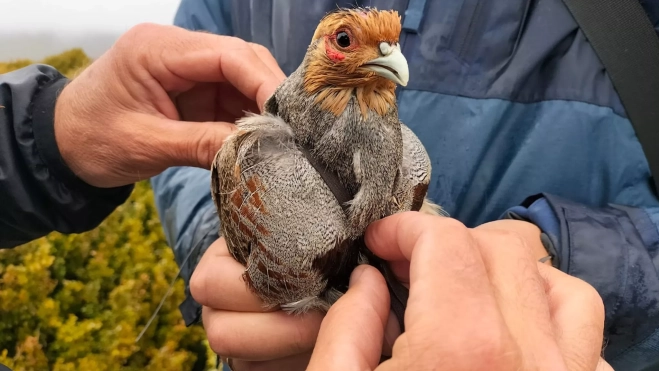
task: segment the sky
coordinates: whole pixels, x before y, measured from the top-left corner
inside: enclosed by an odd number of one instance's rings
[[[114,31],[123,32],[139,22],[171,23],[180,0],[0,0],[0,31],[43,31],[62,30],[82,32],[92,30]]]
[[[95,57],[109,47],[116,38],[136,24],[144,22],[171,24],[180,0],[0,0],[0,60],[11,58],[40,58],[73,47],[80,46]]]

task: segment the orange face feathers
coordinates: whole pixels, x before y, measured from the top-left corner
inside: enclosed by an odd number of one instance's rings
[[[311,41],[315,41],[321,37],[326,36],[336,37],[341,30],[345,30],[350,33],[353,38],[355,38],[363,43],[375,46],[381,42],[398,43],[401,30],[401,18],[396,11],[380,11],[369,9],[341,9],[325,16],[320,22]]]
[[[400,17],[396,11],[382,11],[361,9],[340,9],[325,16],[320,22],[313,36],[305,76],[305,90],[311,94],[319,93],[317,101],[324,107],[338,115],[342,112],[352,95],[357,94],[363,115],[370,109],[382,115],[386,113],[395,102],[395,83],[406,85],[408,76],[407,63],[400,50],[399,37],[401,30]]]
[[[401,30],[400,17],[396,11],[380,11],[368,9],[342,9],[325,16],[319,24],[312,39],[312,43],[322,39],[325,55],[330,62],[341,62],[349,72],[353,72],[362,65],[379,56],[378,50],[380,43],[384,42],[394,45],[398,43]]]

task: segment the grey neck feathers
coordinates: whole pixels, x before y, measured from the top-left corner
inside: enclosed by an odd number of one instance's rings
[[[352,96],[342,115],[336,116],[330,112],[321,109],[315,102],[316,94],[312,95],[306,92],[303,85],[307,59],[291,74],[277,89],[272,97],[266,103],[266,112],[280,116],[292,129],[297,142],[309,149],[310,153],[338,175],[347,185],[357,187],[359,182],[354,172],[354,160],[356,152],[365,145],[370,147],[377,146],[381,143],[383,152],[396,153],[385,144],[388,140],[383,138],[392,136],[399,138],[401,132],[396,109],[384,117],[379,116],[373,112],[365,119],[361,116],[356,97]]]

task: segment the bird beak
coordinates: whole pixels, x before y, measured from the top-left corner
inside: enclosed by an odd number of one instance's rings
[[[381,76],[403,86],[407,85],[409,78],[409,72],[407,60],[402,53],[399,44],[393,46],[385,41],[379,44],[380,51],[383,56],[369,61],[362,66]]]

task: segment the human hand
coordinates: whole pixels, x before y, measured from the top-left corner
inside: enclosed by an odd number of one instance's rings
[[[264,311],[264,303],[248,289],[242,277],[245,268],[232,257],[227,248],[224,238],[220,238],[209,247],[200,260],[190,280],[190,291],[192,296],[202,307],[202,320],[211,349],[236,371],[261,370],[304,370],[308,364],[324,314],[319,312],[310,312],[300,316],[294,316],[277,309],[268,311]]]
[[[228,252],[224,239],[219,239],[206,252],[197,266],[191,280],[190,289],[193,297],[203,306],[202,317],[211,348],[226,362],[229,358],[235,370],[269,370],[274,369],[303,370],[307,367],[323,317],[322,313],[312,312],[300,317],[294,317],[277,310],[266,312],[260,299],[246,287],[241,277],[244,269]],[[499,221],[481,227],[515,230],[518,235],[528,239],[529,248],[536,259],[544,256],[545,252],[539,241],[539,230],[531,224],[512,221]],[[389,355],[395,339],[399,334],[395,317],[392,313],[388,318],[382,353]],[[409,282],[406,275],[409,270],[409,261],[392,261],[393,266],[405,282]]]
[[[227,248],[224,238],[220,238],[209,247],[196,267],[190,281],[190,291],[192,296],[202,307],[202,320],[211,349],[222,358],[223,362],[229,363],[234,371],[263,370],[306,370],[323,319],[325,314],[320,312],[310,312],[300,316],[294,316],[277,309],[266,311],[260,298],[248,289],[242,277],[245,268],[232,257]],[[385,337],[384,353],[390,352],[399,328],[394,315],[392,313]]]
[[[585,370],[613,370],[600,356],[603,333],[604,312],[602,300],[594,289],[584,282],[540,263],[523,235],[501,227],[491,223],[475,229],[468,229],[455,220],[409,213],[395,215],[372,224],[366,235],[366,243],[375,254],[387,260],[402,263],[392,267],[401,280],[410,279],[410,293],[405,316],[406,332],[399,336],[394,345],[392,358],[379,365],[382,338],[389,313],[389,298],[383,277],[373,267],[361,266],[353,272],[350,289],[329,311],[322,324],[308,370],[426,370]]]
[[[77,176],[91,185],[107,188],[129,184],[156,175],[171,166],[192,166],[208,168],[226,136],[232,132],[234,120],[244,115],[244,110],[257,111],[285,77],[266,48],[234,38],[184,30],[179,27],[144,24],[135,27],[122,36],[110,50],[93,63],[64,88],[56,104],[55,117],[55,134],[58,147],[65,162]]]

